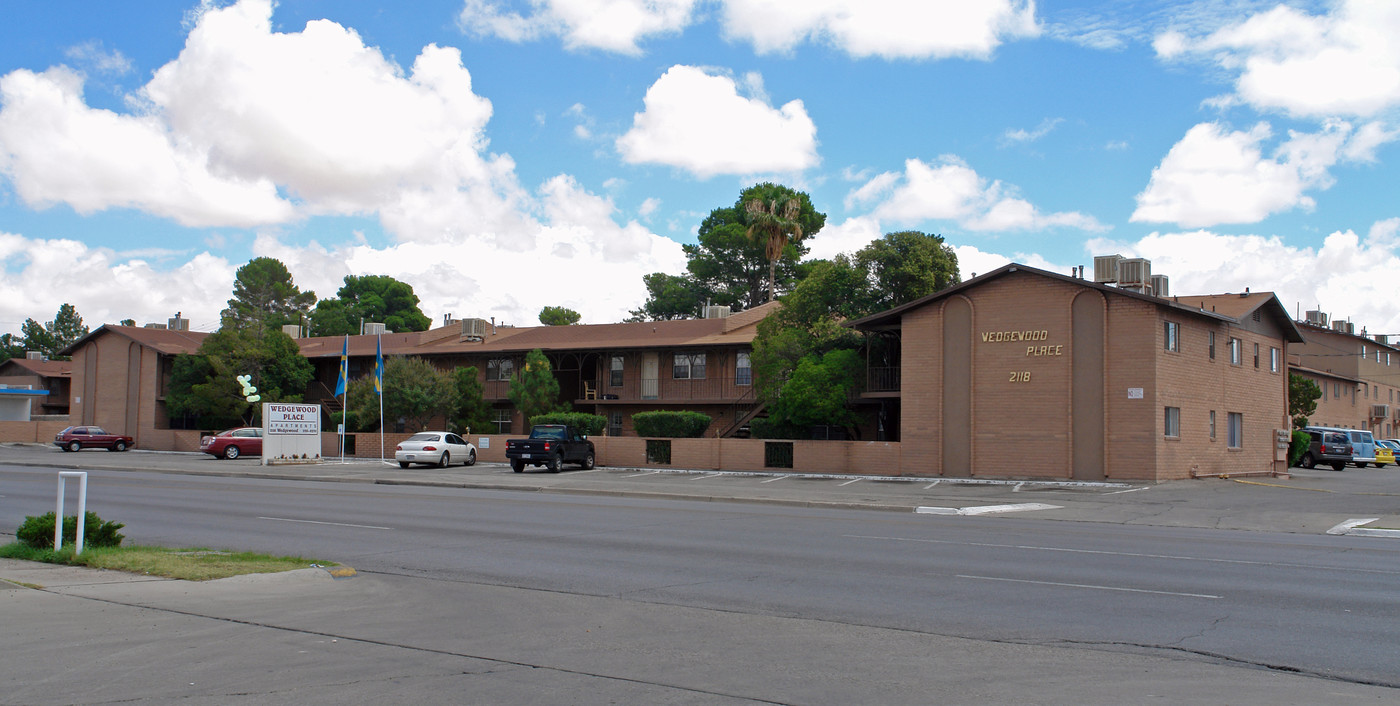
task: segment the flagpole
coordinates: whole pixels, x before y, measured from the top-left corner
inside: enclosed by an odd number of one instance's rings
[[[378,378],[379,406],[380,419],[381,465],[385,464],[384,422],[383,411],[383,368],[382,347],[381,343],[382,339],[382,334],[377,338],[376,351],[376,374]]]
[[[341,394],[342,410],[341,422],[339,426],[340,441],[340,463],[344,464],[345,439],[347,412],[346,404],[348,400],[348,335],[346,335],[343,342],[343,346],[338,387]]]

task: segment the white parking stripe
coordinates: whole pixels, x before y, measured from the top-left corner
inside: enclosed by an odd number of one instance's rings
[[[995,577],[968,575],[957,575],[956,578],[1032,584],[1087,589],[1142,593],[1211,599],[1219,599],[1219,595],[1186,593],[1110,586],[1066,583]]]

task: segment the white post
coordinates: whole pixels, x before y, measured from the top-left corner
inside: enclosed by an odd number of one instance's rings
[[[77,522],[75,544],[75,555],[81,553],[84,545],[86,502],[87,473],[79,471],[61,471],[58,475],[54,551],[60,551],[62,542],[64,497],[66,488],[66,478],[70,477],[79,478],[79,509],[77,517]]]

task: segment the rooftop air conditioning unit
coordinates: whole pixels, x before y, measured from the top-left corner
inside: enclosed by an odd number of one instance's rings
[[[1347,322],[1340,320],[1334,320],[1331,324],[1332,330],[1339,332],[1345,333],[1347,328]]]
[[[1143,287],[1151,283],[1151,261],[1143,258],[1127,258],[1119,261],[1117,281],[1120,287]]]
[[[1119,272],[1119,264],[1124,258],[1119,254],[1104,256],[1096,256],[1094,259],[1094,282],[1099,283],[1113,283],[1118,280]]]
[[[44,354],[40,351],[26,351],[26,359],[31,360],[44,360]]]
[[[731,313],[731,306],[708,305],[704,307],[704,318],[708,319],[727,318]]]
[[[1389,335],[1385,334],[1375,334],[1373,337],[1376,342],[1386,345],[1389,345]]]
[[[367,322],[362,325],[362,335],[379,335],[387,332],[385,323],[371,322]]]
[[[1155,296],[1165,298],[1169,296],[1169,278],[1165,275],[1151,275],[1151,284],[1152,292]]]
[[[295,324],[282,325],[281,330],[290,337],[294,339],[303,337],[301,332],[302,326]]]
[[[143,326],[148,329],[165,330],[168,328],[166,324],[152,323],[148,323]]]
[[[1320,310],[1313,310],[1305,313],[1307,323],[1315,326],[1324,327],[1324,328],[1328,326],[1328,315]]]
[[[1376,404],[1371,406],[1371,417],[1374,419],[1382,419],[1390,416],[1389,404]]]
[[[1345,324],[1345,332],[1354,335],[1355,333],[1355,326],[1353,322],[1347,321]]]
[[[462,340],[474,340],[481,341],[487,336],[490,325],[488,321],[478,318],[469,318],[460,321],[461,331],[460,336]]]
[[[169,319],[167,326],[169,330],[184,331],[189,331],[189,320],[181,318],[178,314],[177,316]]]

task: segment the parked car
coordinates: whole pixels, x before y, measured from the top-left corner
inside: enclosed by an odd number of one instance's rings
[[[261,456],[263,448],[263,429],[256,427],[243,427],[223,431],[211,436],[201,436],[200,452],[211,454],[217,458],[235,459],[242,455],[254,455]]]
[[[1374,437],[1370,431],[1350,429],[1347,431],[1353,446],[1352,462],[1359,468],[1365,468],[1368,464],[1377,462]]]
[[[129,436],[108,433],[100,427],[94,426],[70,426],[55,435],[53,444],[69,452],[75,452],[85,448],[103,448],[113,451],[121,452],[126,450],[134,445],[134,439]]]
[[[1376,467],[1381,468],[1396,463],[1394,453],[1394,449],[1380,440],[1377,440],[1375,446],[1375,463]]]
[[[446,467],[455,461],[461,461],[466,467],[476,464],[477,452],[475,446],[455,433],[433,431],[417,433],[396,446],[395,458],[401,468],[405,468],[414,463]]]
[[[552,473],[557,473],[563,463],[577,463],[585,470],[591,470],[595,463],[595,446],[578,429],[565,425],[534,425],[528,438],[507,440],[505,454],[515,473],[522,473],[527,464],[537,467],[543,465]]]
[[[1353,448],[1347,430],[1315,427],[1307,427],[1302,430],[1310,435],[1310,444],[1308,450],[1304,452],[1299,464],[1303,468],[1311,469],[1320,463],[1330,465],[1335,471],[1342,471],[1352,458]]]

